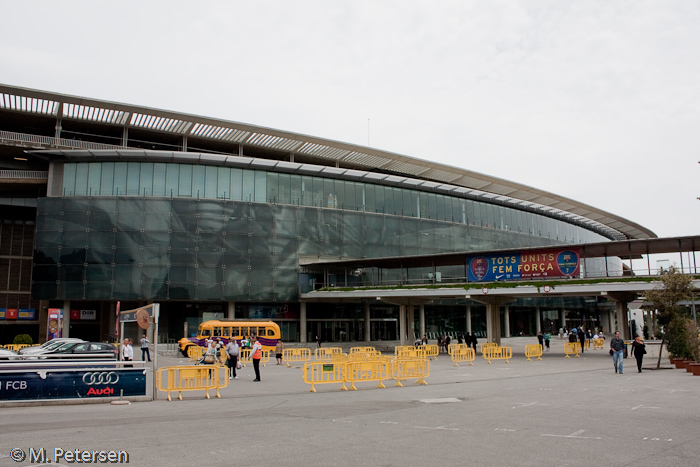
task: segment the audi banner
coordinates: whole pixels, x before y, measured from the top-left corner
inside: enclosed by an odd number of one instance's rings
[[[142,369],[125,369],[103,368],[80,371],[62,371],[48,370],[0,373],[0,401],[10,401],[85,398],[119,397],[123,390],[123,396],[146,396],[146,371]]]

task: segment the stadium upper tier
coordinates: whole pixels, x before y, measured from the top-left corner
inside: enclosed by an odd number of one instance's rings
[[[376,176],[398,183],[412,185],[419,189],[451,194],[535,212],[588,226],[612,239],[640,239],[657,237],[649,229],[616,215],[576,201],[522,184],[448,165],[357,145],[247,124],[131,105],[48,92],[0,84],[0,145],[33,149],[69,150],[82,149],[88,158],[92,151],[107,150],[116,151],[122,157],[129,158],[128,152],[150,150],[169,152],[172,162],[215,164],[223,164],[235,158],[266,159],[274,162],[278,169],[294,170],[304,164],[328,167],[327,172],[338,171],[347,177],[357,170],[357,176],[369,179]],[[182,153],[193,153],[191,157]]]

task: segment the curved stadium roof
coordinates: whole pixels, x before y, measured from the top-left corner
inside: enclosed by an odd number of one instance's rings
[[[343,169],[392,174],[408,180],[424,180],[421,188],[466,195],[499,204],[516,205],[551,216],[568,219],[575,223],[586,225],[615,239],[632,239],[657,238],[651,230],[619,216],[574,200],[522,184],[448,165],[362,146],[253,125],[131,105],[91,99],[0,84],[0,110],[116,126],[247,147],[289,156],[289,161],[306,161]],[[49,141],[32,147],[65,150],[73,149],[96,150],[103,149],[124,151],[135,148],[47,137]],[[9,143],[12,135],[0,134],[0,139]]]

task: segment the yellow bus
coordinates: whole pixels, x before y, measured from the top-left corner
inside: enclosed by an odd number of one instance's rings
[[[183,337],[179,342],[180,349],[184,356],[188,356],[188,348],[191,346],[207,346],[207,339],[220,339],[225,346],[231,340],[236,340],[239,344],[242,339],[247,336],[256,335],[264,350],[274,350],[281,336],[279,325],[271,321],[222,319],[206,321],[199,325],[196,337]]]

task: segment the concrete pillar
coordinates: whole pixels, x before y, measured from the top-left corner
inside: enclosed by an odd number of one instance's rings
[[[505,336],[503,336],[507,338],[511,337],[510,330],[509,310],[509,306],[505,306],[504,309],[504,321],[505,325],[504,328],[505,332]]]
[[[229,301],[227,304],[227,319],[235,319],[235,301]]]
[[[409,345],[415,340],[414,312],[415,308],[413,305],[408,305],[407,310],[407,334],[408,334],[407,338]]]
[[[562,309],[560,311],[560,327],[564,328],[565,326],[566,328],[566,310]]]
[[[364,303],[364,342],[371,342],[371,329],[370,308],[370,303]]]
[[[406,305],[401,304],[399,307],[399,341],[400,345],[405,345],[406,337]]]
[[[487,341],[497,343],[500,347],[501,341],[501,326],[500,307],[500,303],[496,302],[494,303],[489,303],[486,305],[487,321]]]
[[[425,307],[422,303],[420,306],[419,304],[419,336],[421,340],[424,334],[426,334],[425,325]]]
[[[471,333],[472,331],[472,324],[471,309],[471,305],[467,305],[466,308],[466,326],[467,332]]]
[[[307,335],[306,302],[300,302],[300,321],[299,325],[300,333],[300,343],[307,343]]]
[[[631,339],[628,318],[628,303],[637,298],[637,295],[633,293],[613,292],[609,292],[605,295],[616,302],[616,307],[617,329],[610,329],[611,334],[615,330],[620,331],[621,336],[624,339]]]
[[[542,331],[541,322],[542,320],[541,315],[541,311],[539,306],[537,306],[535,310],[536,316],[536,328],[535,333],[537,334]]]
[[[65,337],[70,337],[70,317],[71,301],[66,299],[63,304],[63,322],[62,337],[67,338]]]

